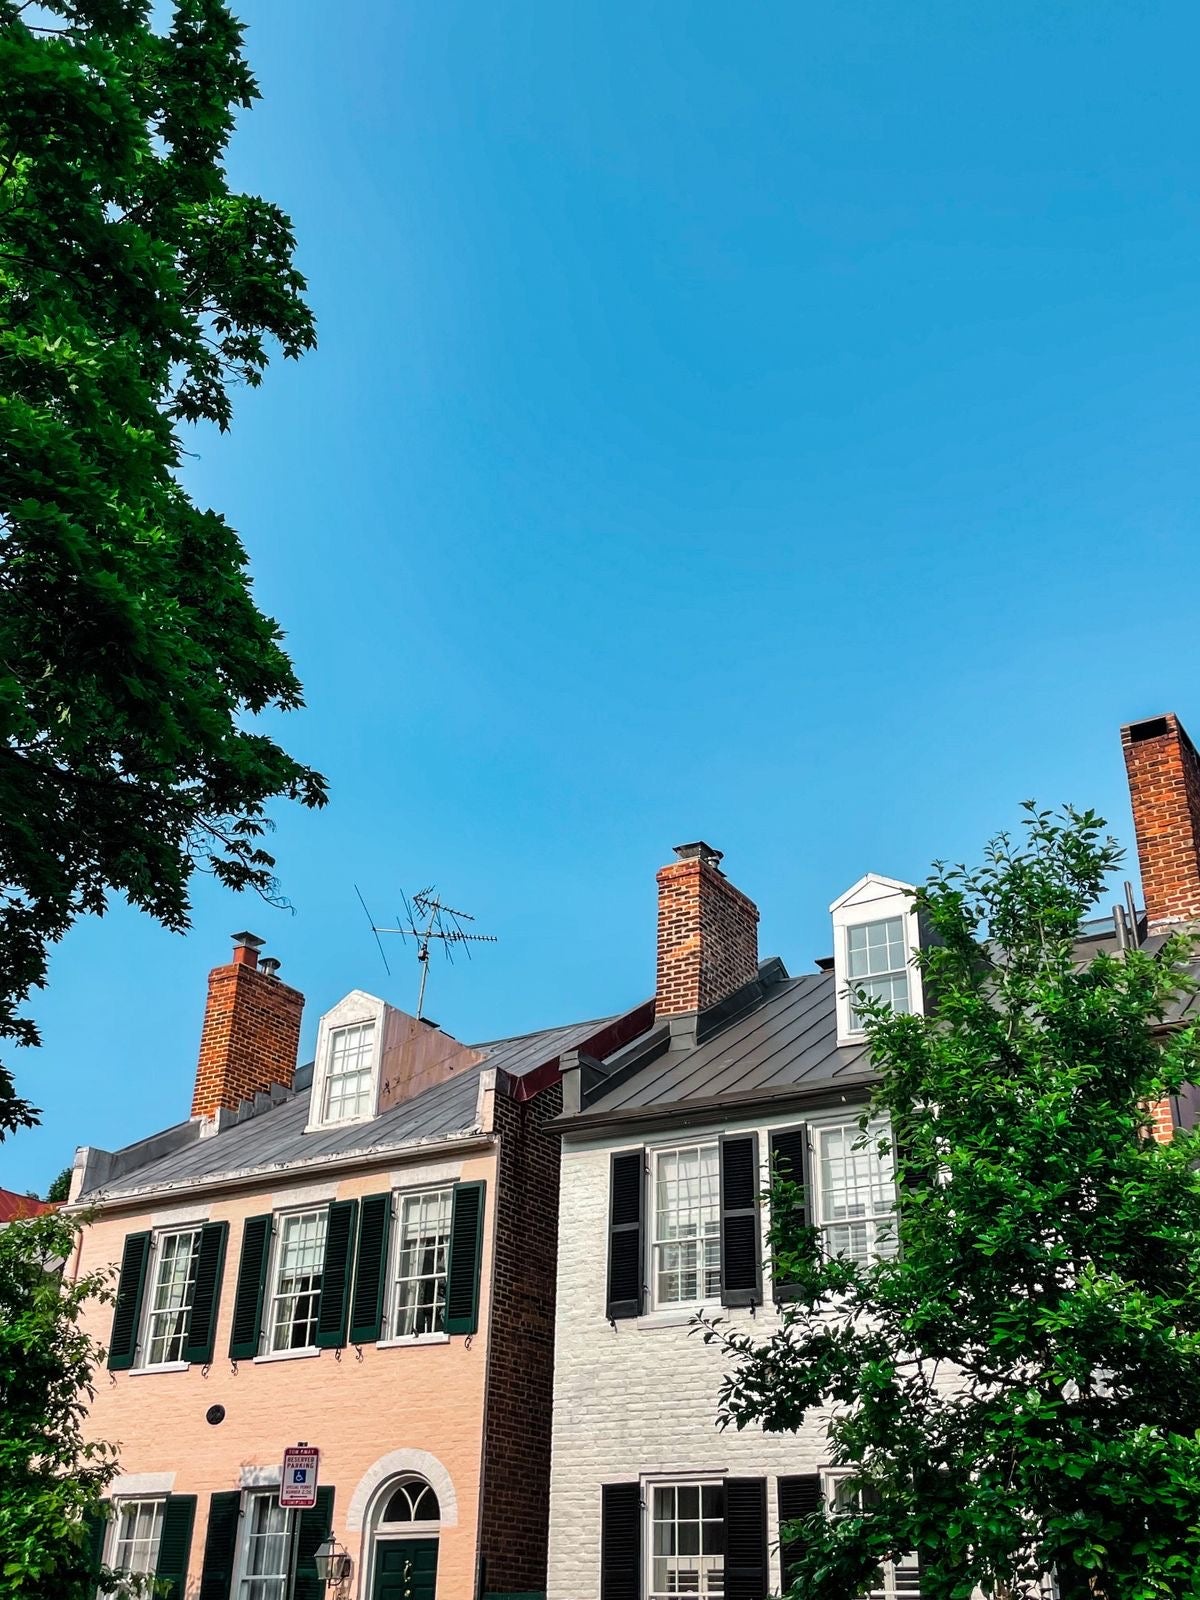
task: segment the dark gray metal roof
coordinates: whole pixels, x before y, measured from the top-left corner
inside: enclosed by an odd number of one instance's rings
[[[119,1177],[80,1196],[81,1202],[186,1186],[217,1179],[305,1166],[333,1157],[393,1149],[479,1132],[477,1114],[480,1072],[494,1068],[519,1078],[588,1040],[612,1019],[599,1019],[473,1046],[487,1053],[482,1062],[361,1124],[306,1133],[312,1072],[298,1071],[296,1092],[209,1137],[197,1138],[170,1154],[121,1173]]]
[[[586,1113],[621,1113],[667,1104],[760,1092],[769,1096],[792,1088],[807,1089],[870,1072],[865,1045],[838,1046],[834,975],[826,972],[789,978],[779,962],[763,963],[765,993],[751,1011],[734,1019],[716,1034],[688,1048],[665,1049],[637,1071],[607,1090],[600,1083],[587,1098]]]

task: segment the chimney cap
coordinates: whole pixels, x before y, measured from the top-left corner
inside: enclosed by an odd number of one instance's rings
[[[266,941],[247,930],[234,933],[230,936],[234,942],[235,948],[248,948],[256,951],[262,948]]]
[[[700,840],[673,846],[674,853],[681,860],[699,859],[714,868],[718,868],[724,853]]]
[[[282,964],[279,958],[271,957],[260,957],[259,966],[259,970],[269,977],[275,977],[279,969]]]

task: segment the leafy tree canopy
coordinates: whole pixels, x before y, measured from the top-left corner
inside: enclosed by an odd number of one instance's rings
[[[9,1600],[94,1600],[101,1575],[94,1536],[102,1492],[117,1470],[117,1454],[111,1445],[85,1440],[81,1428],[100,1352],[80,1325],[81,1310],[89,1298],[112,1299],[107,1273],[96,1273],[63,1283],[62,1266],[73,1259],[79,1222],[54,1213],[0,1228],[0,1589]],[[106,1589],[115,1595],[128,1595],[136,1586],[114,1580]]]
[[[258,96],[242,52],[242,27],[219,0],[177,0],[166,33],[153,31],[148,0],[0,0],[0,523],[0,1038],[36,1044],[37,1030],[20,1006],[45,979],[47,950],[82,912],[100,913],[114,890],[174,930],[188,926],[190,876],[199,864],[231,887],[272,891],[273,858],[263,846],[267,802],[279,795],[323,805],[325,781],[245,722],[248,714],[301,705],[301,691],[276,624],[254,605],[243,545],[220,514],[195,504],[179,482],[181,422],[230,423],[232,387],[260,383],[271,341],[293,358],[315,343],[289,221],[273,203],[229,191],[222,161],[236,112]],[[0,1067],[0,1133],[37,1118]]]
[[[55,1178],[47,1190],[45,1197],[47,1201],[64,1202],[68,1199],[72,1174],[72,1168],[68,1167],[63,1169]]]
[[[997,838],[978,869],[938,869],[915,898],[928,939],[918,958],[931,1004],[928,1016],[895,1015],[866,1001],[871,1055],[880,1080],[871,1115],[889,1120],[894,1141],[863,1131],[895,1163],[900,1194],[898,1255],[864,1264],[828,1256],[797,1218],[794,1186],[775,1190],[773,1244],[801,1295],[767,1339],[710,1326],[704,1336],[724,1344],[732,1364],[721,1394],[721,1421],[785,1433],[830,1406],[829,1459],[856,1479],[870,1514],[809,1518],[798,1529],[790,1594],[808,1600],[846,1600],[865,1591],[887,1558],[918,1552],[922,1594],[937,1599],[1038,1594],[1041,1575],[1053,1571],[1069,1600],[1146,1600],[1196,1594],[1200,1559],[1200,1182],[1193,1134],[1162,1146],[1148,1134],[1146,1108],[1198,1078],[1195,1029],[1160,1030],[1189,984],[1189,940],[1080,961],[1075,941],[1120,854],[1093,813],[1042,813],[1030,806],[1022,839]]]

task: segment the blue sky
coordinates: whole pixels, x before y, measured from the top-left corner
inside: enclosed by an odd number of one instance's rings
[[[67,938],[36,1006],[46,1045],[18,1062],[21,1087],[46,1109],[42,1128],[0,1146],[0,1184],[41,1188],[83,1142],[113,1147],[187,1115],[208,967],[226,958],[231,929],[256,929],[308,997],[306,1044],[321,1011],[355,985],[412,1005],[417,967],[398,950],[387,980],[353,892],[358,882],[379,918],[431,881],[501,939],[469,965],[433,969],[428,1012],[468,1041],[609,1012],[653,987],[654,872],[681,839],[708,838],[762,910],[761,947],[801,971],[830,948],[827,903],[866,869],[913,879],[934,856],[968,856],[1029,797],[1094,805],[1131,835],[1117,733],[1121,722],[1172,708],[1200,734],[1194,661],[1200,253],[1196,6],[1105,0],[744,5],[529,0],[505,6],[358,0],[344,28],[316,0],[242,0],[265,100],[243,120],[230,160],[236,183],[279,200],[294,217],[320,329],[320,350],[241,398],[230,437],[196,437],[188,484],[227,515],[250,547],[260,602],[285,623],[310,707],[282,721],[289,746],[329,774],[333,800],[323,815],[278,811],[277,855],[294,916],[198,884],[194,931],[180,939],[119,908]]]

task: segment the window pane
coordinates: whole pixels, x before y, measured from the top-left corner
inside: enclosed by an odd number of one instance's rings
[[[311,1348],[315,1343],[324,1253],[327,1212],[323,1209],[285,1216],[279,1222],[270,1325],[270,1350]]]
[[[392,1336],[408,1336],[444,1331],[446,1274],[451,1205],[451,1190],[442,1189],[421,1194],[401,1196],[400,1221],[393,1303]]]
[[[910,992],[908,974],[910,953],[906,948],[903,917],[896,917],[846,929],[847,979],[853,989],[860,989],[873,998],[886,1001],[896,1013],[910,1011]],[[856,1029],[863,1027],[863,1018],[851,1000],[851,1026]]]
[[[151,1365],[182,1360],[189,1316],[194,1295],[196,1266],[200,1237],[199,1229],[162,1235],[157,1247],[145,1336],[145,1363]]]
[[[241,1576],[238,1592],[239,1600],[286,1600],[291,1556],[291,1525],[289,1513],[279,1507],[275,1492],[250,1495],[245,1514],[245,1541]]]
[[[117,1571],[141,1574],[152,1574],[156,1565],[161,1528],[163,1504],[161,1500],[127,1501],[119,1502],[111,1536],[110,1552],[107,1564]]]
[[[856,1124],[818,1129],[818,1197],[820,1218],[827,1252],[864,1263],[877,1256],[895,1255],[896,1245],[894,1221],[895,1190],[891,1155],[880,1156],[877,1146],[883,1129],[875,1125],[865,1137]]]
[[[335,1030],[331,1038],[329,1067],[326,1082],[324,1120],[334,1122],[368,1115],[373,1108],[371,1104],[373,1080],[372,1066],[374,1035],[374,1022]]]
[[[720,1226],[718,1146],[713,1144],[659,1152],[655,1159],[654,1266],[655,1303],[662,1305],[716,1298],[720,1290]]]
[[[724,1594],[723,1517],[723,1489],[721,1485],[684,1484],[654,1487],[652,1502],[652,1523],[651,1600],[666,1600],[677,1595],[718,1596]]]

